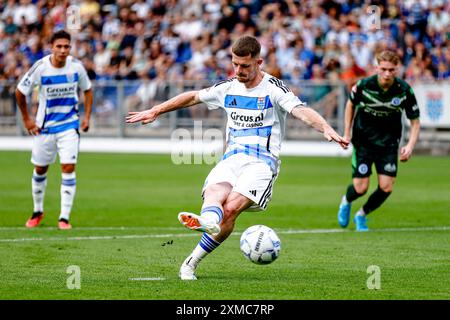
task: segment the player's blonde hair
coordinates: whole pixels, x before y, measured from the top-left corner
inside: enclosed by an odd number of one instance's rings
[[[400,61],[400,59],[398,55],[393,51],[389,50],[385,50],[381,52],[376,56],[377,63],[379,64],[383,61],[385,61],[393,63],[394,65],[398,65]]]

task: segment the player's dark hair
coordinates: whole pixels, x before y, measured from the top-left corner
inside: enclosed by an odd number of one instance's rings
[[[393,51],[389,50],[384,50],[378,54],[376,58],[379,65],[382,61],[385,61],[393,63],[394,65],[398,65],[400,61],[400,59],[398,55]]]
[[[240,57],[244,57],[249,55],[253,58],[259,55],[261,50],[261,46],[257,39],[251,36],[242,36],[236,40],[232,47],[232,53]]]
[[[54,42],[55,41],[59,39],[67,39],[70,43],[71,39],[71,35],[67,32],[64,30],[60,30],[56,32],[51,36],[50,43],[53,44]]]

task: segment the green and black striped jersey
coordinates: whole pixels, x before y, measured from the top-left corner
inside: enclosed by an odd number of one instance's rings
[[[406,82],[399,78],[395,78],[393,85],[387,90],[382,89],[378,82],[377,74],[360,80],[356,84],[352,89],[349,98],[355,109],[355,114],[353,123],[352,142],[355,147],[359,146],[379,148],[387,148],[398,149],[402,131],[402,113],[404,109],[407,117],[410,120],[419,118],[419,108],[413,90]]]

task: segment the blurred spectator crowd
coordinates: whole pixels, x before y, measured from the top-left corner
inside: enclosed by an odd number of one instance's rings
[[[222,80],[234,75],[230,61],[230,45],[236,37],[245,34],[255,35],[262,42],[263,68],[274,76],[294,82],[306,79],[352,82],[371,73],[377,52],[389,48],[397,51],[403,62],[401,76],[410,81],[418,80],[445,79],[450,77],[450,4],[448,0],[406,0],[402,1],[314,0],[257,1],[251,0],[136,0],[103,1],[33,0],[0,0],[0,80],[17,80],[39,59],[50,53],[49,39],[53,31],[66,27],[66,14],[68,6],[77,5],[81,21],[79,30],[70,30],[73,36],[72,55],[82,60],[92,79],[133,80],[137,79],[176,80]],[[373,12],[379,12],[381,19],[377,19]]]

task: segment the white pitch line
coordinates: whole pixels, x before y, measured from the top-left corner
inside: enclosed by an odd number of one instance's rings
[[[98,231],[105,230],[159,230],[180,230],[180,227],[157,227],[147,226],[149,227],[143,226],[119,226],[117,227],[76,227],[76,230],[100,230]],[[0,231],[9,231],[26,230],[30,230],[31,232],[35,230],[37,231],[42,230],[59,230],[59,228],[57,227],[40,227],[36,229],[31,229],[24,227],[0,227]]]
[[[124,235],[102,236],[87,236],[69,237],[29,238],[0,239],[0,242],[15,242],[38,241],[70,241],[93,240],[104,240],[127,239],[161,238],[186,237],[190,237],[199,236],[199,233],[181,233],[179,234],[155,234],[133,235]],[[279,234],[324,234],[350,232],[350,230],[340,229],[274,229]],[[374,232],[397,232],[420,231],[450,231],[450,226],[443,226],[441,227],[424,227],[398,228],[376,229],[369,230],[369,233]],[[240,236],[242,232],[234,232],[230,235],[236,236]]]
[[[133,239],[156,238],[179,237],[184,237],[199,236],[201,233],[191,233],[187,234],[154,234],[148,235],[150,234],[144,235],[129,235],[97,236],[87,236],[69,237],[63,238],[65,237],[34,238],[26,238],[4,239],[0,239],[0,242],[13,242],[36,241],[70,241],[93,240],[104,240],[127,239]]]
[[[162,281],[166,279],[162,277],[156,277],[154,278],[130,278],[127,280],[134,281]]]
[[[320,234],[337,233],[350,232],[353,230],[345,229],[289,229],[283,230],[285,229],[280,229],[280,231],[276,231],[279,229],[275,229],[276,232],[280,234]],[[419,231],[446,231],[450,230],[450,226],[442,226],[440,227],[416,227],[394,228],[370,229],[369,233],[374,232],[396,232]]]
[[[116,227],[75,227],[73,231],[94,230],[102,231],[119,230],[180,230],[180,227],[165,227],[143,226],[118,226]],[[304,233],[331,233],[348,232],[349,229],[296,229],[274,228],[278,232],[287,234]],[[450,228],[450,226],[443,226],[439,227],[416,227],[394,228],[373,229],[369,230],[372,232],[381,231],[405,231],[438,230],[446,230]],[[30,229],[25,227],[0,227],[0,231],[19,231],[21,230],[29,232],[37,232],[41,230],[56,230],[60,231],[58,227],[39,227],[34,229]]]

